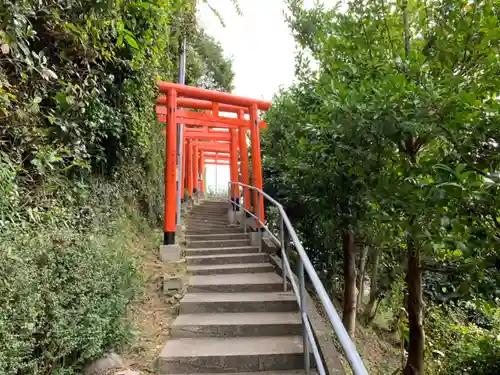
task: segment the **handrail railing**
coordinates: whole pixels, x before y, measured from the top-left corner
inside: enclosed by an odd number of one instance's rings
[[[288,274],[293,291],[298,301],[303,328],[304,365],[306,374],[310,374],[310,348],[315,359],[319,374],[326,375],[324,365],[309,320],[305,304],[305,283],[304,270],[307,274],[315,291],[328,317],[330,323],[343,349],[348,362],[354,375],[369,375],[357,351],[329,297],[305,251],[282,205],[260,189],[243,183],[229,181],[229,200],[233,207],[237,206],[257,220],[260,226],[270,235],[272,240],[280,247],[283,277],[283,289],[287,291],[287,274]],[[280,216],[280,238],[276,237],[261,219],[260,194],[279,209]],[[230,199],[233,184],[238,192],[239,186],[243,187],[243,194],[238,194],[239,197],[245,197],[245,188],[257,193],[257,216],[244,207],[247,203],[243,205]],[[295,281],[286,250],[285,239],[285,227],[299,256],[298,275],[299,286]],[[262,230],[259,231],[261,235],[259,248],[262,249]]]

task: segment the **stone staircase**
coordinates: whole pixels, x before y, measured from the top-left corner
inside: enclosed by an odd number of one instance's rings
[[[158,360],[158,374],[205,374],[210,373],[229,374],[234,373],[243,374],[260,372],[264,374],[303,374],[302,326],[295,297],[292,292],[283,292],[283,281],[276,273],[266,254],[250,244],[250,235],[243,233],[242,229],[227,226],[227,202],[206,201],[192,209],[188,220],[186,234],[187,247],[186,254],[187,270],[190,275],[187,293],[180,302],[180,313],[173,324],[170,339],[163,349]]]

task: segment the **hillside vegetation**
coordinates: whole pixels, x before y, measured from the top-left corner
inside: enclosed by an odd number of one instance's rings
[[[179,40],[186,35],[189,41],[187,52],[187,83],[204,85],[213,89],[230,90],[233,76],[231,61],[224,58],[220,45],[196,26],[195,1],[67,0],[60,1],[16,0],[1,0],[0,6],[0,373],[7,375],[32,374],[71,374],[106,351],[128,343],[132,338],[126,311],[140,287],[139,261],[130,250],[132,242],[161,225],[163,206],[163,173],[164,143],[154,110],[157,79],[177,80]]]

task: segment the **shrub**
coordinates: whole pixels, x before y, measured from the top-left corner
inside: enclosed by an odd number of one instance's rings
[[[105,351],[125,343],[131,338],[126,316],[127,308],[138,289],[136,262],[130,249],[132,242],[144,224],[133,222],[141,215],[127,215],[125,199],[112,196],[121,186],[109,184],[96,183],[90,192],[96,194],[85,203],[98,209],[90,209],[87,214],[89,226],[81,231],[67,224],[72,221],[57,219],[50,225],[45,221],[42,225],[25,222],[21,225],[4,226],[0,234],[0,373],[10,375],[24,373],[45,374],[59,368],[68,370],[81,367],[87,361],[101,355]],[[109,202],[112,206],[103,206],[102,202]],[[101,206],[92,205],[100,200]]]
[[[500,373],[500,309],[486,306],[476,306],[471,302],[462,302],[448,306],[432,306],[427,313],[426,324],[428,339],[428,345],[429,369],[432,374],[480,375],[492,375]],[[475,316],[481,316],[492,324],[489,329],[480,327],[470,320],[470,310],[475,310]]]

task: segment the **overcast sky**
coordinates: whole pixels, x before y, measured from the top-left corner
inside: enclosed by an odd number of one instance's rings
[[[293,38],[285,22],[284,15],[286,8],[283,0],[238,0],[243,16],[239,16],[230,0],[209,0],[209,2],[221,15],[226,27],[222,26],[219,20],[205,3],[199,2],[199,22],[209,34],[219,41],[224,49],[225,55],[233,59],[233,69],[235,73],[235,87],[234,94],[250,97],[261,98],[269,100],[281,85],[286,86],[292,82],[294,74],[294,55],[295,47]],[[321,0],[325,5],[332,6],[338,0]],[[310,7],[315,0],[304,0],[305,6]]]
[[[232,58],[235,75],[233,94],[249,97],[271,100],[275,92],[282,86],[286,87],[292,83],[294,76],[294,60],[295,44],[284,18],[285,6],[283,0],[238,0],[243,16],[239,16],[230,0],[209,0],[210,4],[216,8],[221,15],[226,27],[223,27],[218,19],[206,4],[198,3],[198,16],[199,22],[208,34],[212,36],[221,43],[226,56]],[[226,186],[229,178],[228,167],[220,167],[218,182],[219,186]],[[207,185],[215,185],[215,177],[214,168],[210,167],[207,171]],[[333,5],[337,0],[322,0],[326,5]],[[315,0],[305,0],[306,7],[311,5]]]
[[[209,34],[219,41],[224,49],[225,55],[233,59],[233,69],[235,73],[234,83],[235,87],[233,94],[270,100],[280,85],[289,85],[293,78],[294,66],[294,42],[289,32],[283,16],[284,6],[282,0],[238,0],[243,14],[239,16],[230,0],[211,0],[210,3],[219,11],[226,26],[222,26],[219,20],[206,4],[199,4],[199,22]]]

